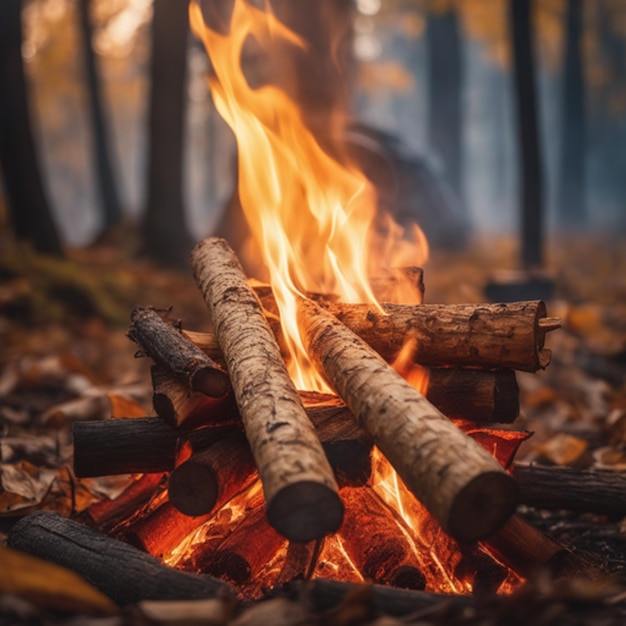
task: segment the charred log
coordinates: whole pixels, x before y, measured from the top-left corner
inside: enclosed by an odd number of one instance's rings
[[[120,541],[50,511],[38,511],[19,520],[10,531],[7,541],[9,546],[72,570],[89,582],[119,605],[130,605],[146,599],[201,599],[230,593],[230,587],[225,582],[206,576],[201,576],[175,570],[164,565],[156,559]]]
[[[562,509],[579,512],[586,512],[622,518],[626,515],[626,473],[607,469],[589,469],[523,464],[514,465],[513,475],[520,485],[520,499],[522,503],[535,507],[551,510]]]

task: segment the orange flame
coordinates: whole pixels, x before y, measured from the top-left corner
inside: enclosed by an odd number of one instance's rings
[[[240,64],[244,47],[252,40],[269,55],[274,44],[279,43],[285,50],[306,49],[308,43],[276,19],[269,9],[263,11],[242,0],[235,0],[228,33],[222,34],[206,25],[198,1],[190,4],[190,19],[193,31],[203,42],[210,57],[214,74],[209,81],[217,109],[234,132],[238,147],[239,197],[253,236],[259,246],[281,314],[281,322],[291,356],[292,376],[299,388],[324,390],[326,386],[309,362],[296,324],[295,295],[310,291],[337,294],[343,301],[377,303],[367,278],[373,268],[380,269],[395,263],[390,252],[406,255],[407,243],[402,240],[403,232],[396,224],[385,228],[387,240],[383,245],[373,226],[376,215],[376,196],[373,187],[362,173],[353,166],[340,163],[326,152],[303,120],[300,110],[284,90],[272,84],[252,88]],[[412,249],[412,264],[420,262],[419,250]]]

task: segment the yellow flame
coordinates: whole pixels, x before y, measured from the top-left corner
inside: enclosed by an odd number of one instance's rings
[[[228,33],[218,32],[206,25],[197,1],[190,4],[190,18],[193,32],[202,40],[210,57],[214,74],[209,80],[216,108],[234,132],[238,147],[239,198],[253,236],[260,249],[281,314],[281,322],[293,365],[291,373],[300,388],[327,389],[310,364],[300,339],[295,310],[295,295],[310,291],[335,294],[347,302],[376,302],[367,279],[372,268],[383,268],[390,261],[380,256],[401,249],[398,228],[387,229],[392,241],[387,247],[379,246],[372,226],[376,213],[376,197],[373,187],[362,173],[349,164],[340,163],[325,151],[305,123],[298,107],[283,90],[272,84],[252,88],[240,64],[244,47],[251,40],[269,53],[277,41],[287,50],[291,48],[306,49],[306,42],[276,19],[269,10],[261,10],[242,0],[235,0]]]

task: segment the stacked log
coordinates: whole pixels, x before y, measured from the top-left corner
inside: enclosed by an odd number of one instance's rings
[[[214,332],[200,333],[184,330],[153,309],[141,306],[132,313],[129,335],[152,360],[155,416],[74,424],[76,476],[91,476],[120,473],[144,473],[136,498],[149,498],[148,514],[122,522],[128,505],[95,509],[89,523],[105,528],[156,556],[165,557],[205,521],[225,518],[227,507],[261,481],[266,506],[251,508],[226,539],[206,539],[193,562],[240,585],[256,575],[287,538],[285,573],[309,571],[326,535],[345,531],[344,549],[368,580],[419,587],[424,583],[419,567],[409,557],[401,535],[376,542],[387,547],[383,553],[358,549],[371,536],[352,508],[345,516],[339,486],[346,502],[360,501],[359,507],[379,511],[380,528],[396,524],[382,521],[387,507],[367,485],[371,474],[371,448],[376,444],[415,495],[448,533],[462,541],[484,540],[501,562],[538,562],[541,557],[516,544],[509,520],[517,501],[517,484],[487,452],[447,419],[456,418],[478,424],[514,421],[519,412],[519,393],[514,370],[535,371],[548,365],[551,353],[544,346],[546,333],[558,327],[558,320],[548,317],[542,301],[492,305],[386,305],[347,304],[315,293],[299,300],[299,319],[310,357],[340,397],[296,391],[287,374],[281,350],[284,345],[278,309],[268,285],[249,285],[231,248],[221,239],[201,241],[192,254],[193,271],[209,310]],[[412,360],[424,369],[429,383],[424,395],[412,388],[389,366],[409,339],[415,345]],[[413,301],[421,301],[422,274],[414,269],[406,274],[414,283]],[[260,539],[264,548],[247,554],[245,546]],[[159,481],[145,480],[152,473]]]

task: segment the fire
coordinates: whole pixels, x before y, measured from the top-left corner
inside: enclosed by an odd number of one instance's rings
[[[276,44],[288,54],[296,49],[306,50],[308,43],[277,20],[267,5],[264,11],[243,0],[235,0],[227,35],[206,25],[198,2],[189,5],[192,31],[203,41],[210,58],[214,74],[209,80],[216,108],[234,132],[238,148],[238,191],[243,210],[270,276],[270,280],[281,314],[281,322],[290,354],[291,374],[299,388],[324,390],[327,386],[311,365],[303,347],[296,321],[295,296],[306,292],[333,293],[346,302],[376,302],[368,278],[373,272],[392,266],[410,250],[412,266],[424,260],[424,240],[417,228],[417,242],[407,243],[404,231],[389,219],[384,225],[377,215],[375,189],[355,166],[338,156],[332,156],[305,123],[298,105],[288,96],[289,85],[264,84],[258,88],[251,85],[242,68],[242,56],[253,41],[270,58]],[[328,126],[341,130],[345,117],[337,110]],[[342,146],[335,137],[334,153],[343,154]]]

